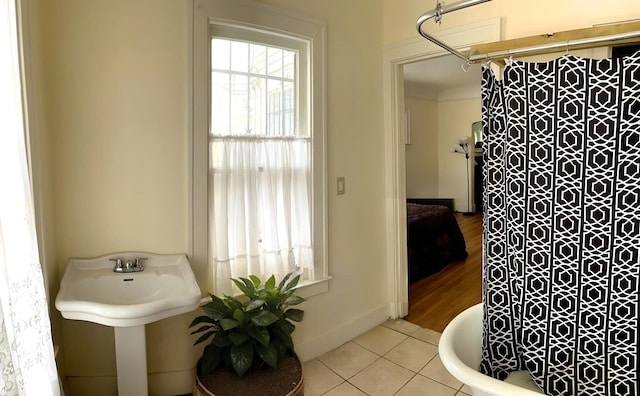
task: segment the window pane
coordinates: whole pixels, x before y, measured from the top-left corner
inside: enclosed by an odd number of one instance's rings
[[[283,136],[281,125],[282,105],[282,81],[271,79],[267,81],[268,97],[268,115],[267,113],[268,121],[268,136]]]
[[[249,44],[244,42],[237,42],[233,41],[235,42],[231,42],[231,70],[244,73],[248,72],[249,52]]]
[[[295,121],[295,115],[294,111],[295,107],[294,84],[286,81],[283,85],[283,106],[282,110],[283,118],[283,134],[287,136],[296,136]]]
[[[211,105],[211,128],[210,133],[217,135],[228,135],[230,127],[229,124],[229,77],[228,73],[212,72]]]
[[[296,53],[292,51],[284,51],[284,79],[294,80],[296,76],[295,74],[296,66]]]
[[[231,133],[235,135],[244,135],[250,133],[248,129],[248,76],[244,75],[231,75],[231,90],[230,101]]]
[[[283,71],[282,64],[283,58],[282,53],[284,52],[280,49],[268,47],[267,49],[268,61],[268,76],[281,77],[283,76]]]
[[[213,69],[219,69],[228,70],[230,63],[230,42],[227,40],[213,38],[211,45],[212,50],[211,53],[211,64]]]
[[[252,77],[250,80],[250,112],[251,114],[249,127],[250,127],[255,135],[262,135],[266,134],[265,126],[266,124],[266,79],[259,77]]]
[[[252,44],[250,47],[250,72],[254,74],[265,75],[266,73],[266,55],[267,51],[265,46],[258,45]]]

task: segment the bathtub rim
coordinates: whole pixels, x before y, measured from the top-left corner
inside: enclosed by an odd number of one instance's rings
[[[479,303],[465,310],[456,316],[446,327],[442,334],[439,342],[438,351],[442,362],[446,369],[457,379],[472,388],[475,394],[480,390],[483,395],[508,396],[516,395],[521,396],[540,396],[541,393],[535,392],[511,383],[501,381],[481,373],[475,368],[471,367],[461,360],[456,351],[456,345],[454,342],[458,337],[475,329],[479,332],[474,335],[474,348],[476,344],[478,348],[478,355],[481,353],[482,339],[483,304]]]

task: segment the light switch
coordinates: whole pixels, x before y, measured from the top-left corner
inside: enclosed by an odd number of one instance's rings
[[[345,194],[345,178],[343,177],[338,177],[337,180],[337,194],[340,195]]]

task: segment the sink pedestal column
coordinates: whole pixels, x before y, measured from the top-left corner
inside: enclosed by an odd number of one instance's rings
[[[117,371],[118,396],[148,396],[147,373],[146,346],[145,324],[129,327],[114,327]]]

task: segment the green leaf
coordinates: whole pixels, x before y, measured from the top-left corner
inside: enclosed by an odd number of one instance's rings
[[[278,355],[278,360],[282,359],[286,354],[288,349],[284,343],[280,340],[279,339],[276,339],[272,340],[271,345],[273,345],[277,351]]]
[[[261,345],[266,346],[269,344],[270,340],[270,335],[268,330],[264,327],[256,327],[252,326],[247,329],[247,330],[250,336],[261,344]]]
[[[216,331],[218,327],[209,325],[207,326],[203,326],[198,329],[191,332],[190,334],[195,334],[208,330],[212,330]]]
[[[293,289],[297,286],[298,283],[300,278],[300,274],[299,274],[296,276],[288,282],[284,288],[284,291],[287,292]]]
[[[271,275],[268,279],[265,284],[265,289],[269,290],[270,289],[274,289],[275,287],[275,276],[273,275]]]
[[[269,327],[269,331],[271,335],[271,343],[277,344],[279,342],[283,343],[286,348],[293,349],[293,344],[292,339],[290,333],[283,329],[279,324],[281,322],[277,322],[277,323]]]
[[[231,347],[230,354],[231,362],[234,370],[239,376],[243,376],[248,370],[251,366],[253,361],[253,355],[254,353],[252,344],[247,343],[242,344]]]
[[[295,326],[291,323],[286,320],[282,319],[284,320],[280,320],[274,324],[274,326],[280,329],[284,332],[289,335],[292,334],[295,329]]]
[[[206,315],[211,318],[218,321],[222,319],[226,316],[226,312],[228,311],[228,308],[224,301],[218,297],[214,295],[210,294],[212,301],[204,305],[203,309]]]
[[[301,297],[293,295],[285,299],[284,304],[291,306],[296,305],[297,305],[305,301],[305,299]]]
[[[222,319],[220,322],[220,326],[221,326],[223,330],[227,331],[232,329],[236,327],[241,323],[234,319]]]
[[[222,348],[227,347],[232,345],[232,343],[229,338],[229,333],[223,332],[217,332],[213,340],[212,339],[212,344],[218,347]]]
[[[252,280],[255,287],[256,288],[260,287],[261,281],[257,276],[253,275],[249,275],[249,278]]]
[[[205,376],[213,372],[219,365],[221,361],[221,350],[211,345],[209,345],[204,349],[202,357],[199,368],[201,376]]]
[[[192,327],[202,323],[207,323],[216,324],[217,322],[213,319],[208,316],[199,316],[195,318],[194,318],[189,327]]]
[[[194,344],[195,345],[197,345],[205,341],[212,336],[216,334],[216,331],[210,331],[202,335],[198,338]]]
[[[229,340],[235,345],[239,345],[245,343],[250,338],[249,335],[243,332],[231,332],[229,335]]]
[[[236,309],[233,314],[233,318],[237,321],[241,323],[244,321],[244,313],[242,309]]]
[[[251,320],[251,322],[258,326],[262,326],[265,327],[269,325],[278,321],[279,317],[269,311],[264,310],[258,312]]]
[[[249,312],[253,311],[262,306],[266,303],[266,301],[262,299],[257,299],[255,300],[250,300],[245,307],[245,309],[248,313]]]
[[[274,325],[268,327],[271,334],[271,342],[275,342],[276,339],[284,343],[285,346],[293,351],[293,341],[291,338],[291,334],[296,327],[285,320],[277,321]],[[282,324],[286,322],[286,325]]]
[[[297,309],[287,309],[289,310],[285,311],[284,316],[286,318],[297,322],[301,322],[303,318],[304,314],[304,311]]]
[[[278,288],[281,290],[283,290],[286,283],[293,273],[288,273],[281,281],[279,284]]]
[[[232,279],[232,280],[236,285],[243,293],[251,298],[255,295],[255,290],[254,285],[252,281],[246,278],[239,278],[239,280],[237,279]]]
[[[271,345],[267,346],[257,345],[256,350],[258,354],[263,361],[267,363],[271,367],[276,369],[279,358],[278,360],[278,352],[275,346]]]

